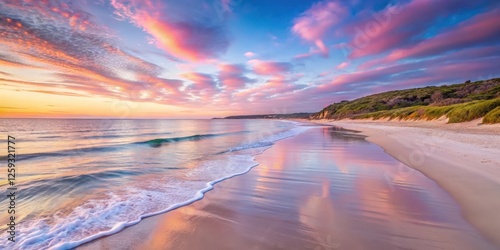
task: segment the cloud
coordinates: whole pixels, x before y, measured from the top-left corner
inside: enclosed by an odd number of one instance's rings
[[[212,76],[208,74],[206,74],[195,72],[187,72],[180,75],[192,83],[188,88],[194,90],[200,90],[213,89],[217,86]]]
[[[421,0],[413,0],[397,5],[389,5],[380,11],[369,14],[365,11],[359,13],[356,17],[355,21],[345,25],[343,29],[344,33],[349,34],[349,42],[347,48],[350,53],[350,58],[352,59],[389,52],[396,48],[412,46],[428,39],[432,33],[441,33],[442,24],[443,18],[448,18],[449,16],[462,14],[473,8],[485,7],[489,5],[494,1],[479,1],[475,2],[469,1],[444,0],[440,1]],[[429,33],[430,27],[436,29]],[[445,26],[445,30],[449,28]]]
[[[302,53],[304,54],[299,54],[293,57],[293,59],[299,60],[308,59],[315,55],[315,53]]]
[[[87,95],[81,94],[80,94],[72,92],[57,91],[41,90],[32,90],[29,92],[34,92],[48,94],[58,95],[67,96],[84,97]]]
[[[327,32],[335,25],[339,23],[347,14],[348,12],[346,8],[338,2],[334,1],[325,1],[314,4],[311,8],[307,10],[294,20],[294,24],[292,28],[292,32],[307,41],[314,43],[319,50],[319,54],[327,58],[329,54],[329,49],[324,44],[322,40]]]
[[[6,67],[19,68],[39,68],[26,63],[24,63],[19,61],[15,59],[11,59],[11,58],[5,55],[0,54],[0,66]]]
[[[215,101],[222,91],[217,85],[217,83],[212,75],[203,73],[195,72],[187,72],[181,74],[181,77],[192,83],[187,85],[183,91],[187,101],[182,104],[185,107],[192,107],[197,108],[201,104],[208,108],[212,108],[215,104],[214,99]]]
[[[219,70],[218,79],[222,85],[234,89],[243,88],[248,83],[252,83],[256,81],[245,76],[248,70],[242,65],[238,64],[218,64]]]
[[[346,8],[339,3],[335,1],[325,1],[314,4],[311,8],[306,11],[299,17],[294,20],[294,24],[292,28],[292,32],[298,35],[303,39],[311,42],[315,42],[322,39],[328,30],[336,24],[340,22],[344,16],[348,13]]]
[[[254,73],[260,75],[274,75],[285,74],[292,70],[292,66],[290,63],[284,62],[265,61],[256,59],[254,59],[247,62],[252,66],[253,70]]]
[[[8,76],[6,77],[12,76],[12,74],[2,71],[0,71],[0,76]]]
[[[500,9],[495,9],[488,12],[479,14],[454,26],[443,32],[413,45],[404,47],[396,48],[387,56],[365,62],[359,66],[359,69],[367,69],[376,66],[393,63],[402,60],[414,59],[419,58],[441,56],[446,53],[453,51],[467,50],[468,49],[500,43],[500,22],[497,21],[500,14]]]
[[[459,24],[448,31],[439,34],[432,38],[423,41],[411,47],[396,49],[387,56],[387,60],[394,61],[407,58],[412,58],[428,56],[432,56],[446,52],[480,45],[485,43],[490,44],[495,43],[500,45],[500,9],[496,9],[476,16]]]
[[[272,78],[267,81],[266,81],[265,85],[266,87],[266,91],[268,91],[272,92],[272,96],[283,95],[293,91],[302,89],[306,87],[308,85],[300,84],[295,84],[295,82],[299,79],[297,78],[287,78],[283,76],[273,76]]]
[[[183,85],[183,81],[176,79],[171,79],[161,78],[156,76],[146,75],[138,75],[137,77],[137,81],[142,83],[147,85],[145,86],[149,89],[153,89],[162,90],[163,88],[163,92],[168,92],[172,94],[179,94],[179,88]]]
[[[474,80],[483,79],[489,74],[495,71],[496,66],[495,61],[500,59],[499,48],[477,48],[467,52],[462,52],[458,54],[451,54],[440,57],[388,66],[382,66],[375,69],[360,71],[334,76],[330,83],[322,84],[311,90],[310,97],[323,98],[343,92],[350,92],[351,98],[358,97],[384,91],[415,87],[428,86],[443,83],[456,83],[469,79]],[[492,52],[497,54],[487,54]],[[478,55],[473,57],[470,55]]]
[[[130,1],[112,0],[111,4],[115,9],[115,14],[121,19],[128,20],[137,26],[141,28],[155,39],[155,44],[174,56],[184,60],[193,61],[200,61],[215,58],[225,52],[229,45],[229,41],[221,24],[200,21],[192,18],[187,20],[187,17],[192,15],[186,15],[183,20],[175,20],[164,14],[171,6],[163,6],[161,2],[153,0],[141,1]]]
[[[160,47],[164,49],[173,55],[182,59],[193,61],[197,61],[214,58],[225,52],[229,44],[229,43],[221,27],[207,26],[202,24],[185,22],[177,22],[175,23],[163,21],[150,17],[146,17],[143,21],[144,29],[156,38]]]
[[[60,82],[45,82],[25,81],[8,78],[0,78],[0,85],[8,87],[15,90],[51,94],[60,95],[67,96],[65,95],[76,96],[88,96],[89,94],[94,95],[111,97],[120,98],[120,96],[116,93],[106,89],[101,88],[97,86],[89,85],[83,85],[78,83],[62,81]]]
[[[318,49],[319,49],[318,53],[324,57],[328,57],[329,55],[329,49],[324,45],[323,41],[319,40],[316,40],[315,43]]]
[[[57,79],[36,85],[27,81],[16,81],[12,79],[3,79],[4,84],[16,84],[20,90],[23,85],[27,91],[39,90],[40,93],[61,94],[72,92],[79,95],[90,94],[100,96],[139,101],[150,101],[134,92],[151,92],[149,96],[161,96],[172,99],[174,95],[179,95],[178,87],[183,83],[179,80],[165,79],[157,76],[163,72],[163,68],[132,55],[124,50],[115,42],[113,34],[104,26],[96,24],[89,14],[78,9],[74,5],[55,1],[51,1],[43,4],[10,2],[0,6],[0,31],[3,35],[0,40],[0,46],[10,52],[8,55],[0,55],[0,64],[16,68],[35,68],[49,72],[48,76]],[[179,96],[176,100],[183,100]]]
[[[247,52],[243,55],[246,57],[251,58],[256,56],[256,54],[252,52]]]
[[[212,4],[215,8],[215,12],[217,13],[218,18],[223,19],[232,14],[233,14],[233,9],[243,1],[241,0],[213,0]]]
[[[349,62],[343,62],[340,64],[335,68],[340,69],[342,69],[340,70],[347,68],[345,67],[349,66]]]
[[[272,105],[277,101],[282,101],[282,98],[289,97],[290,95],[294,95],[294,92],[303,89],[308,86],[304,84],[297,84],[296,82],[301,77],[294,77],[288,78],[284,76],[276,75],[261,84],[251,86],[252,87],[239,91],[233,95],[233,99],[238,100],[238,103],[252,102],[252,106],[257,108]]]
[[[74,30],[85,31],[91,30],[98,27],[91,20],[91,15],[86,12],[77,9],[74,2],[67,2],[56,0],[58,1],[45,1],[41,2],[35,1],[4,1],[0,7],[0,11],[3,15],[8,14],[2,19],[11,24],[22,28],[23,22],[19,19],[26,19],[26,15],[19,16],[18,13],[24,13],[28,15],[28,18],[35,19],[46,22],[50,22],[57,21]],[[20,10],[23,12],[16,12],[16,10]]]

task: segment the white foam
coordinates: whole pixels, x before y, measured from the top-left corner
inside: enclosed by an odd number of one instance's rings
[[[65,215],[57,214],[34,221],[26,221],[18,226],[19,236],[14,248],[9,246],[10,249],[70,249],[98,238],[116,233],[124,228],[138,223],[144,218],[163,213],[186,205],[203,198],[205,193],[211,190],[216,183],[246,173],[259,164],[255,160],[255,155],[261,153],[272,146],[274,142],[302,133],[312,127],[296,127],[289,130],[266,136],[255,141],[240,145],[230,152],[201,161],[199,166],[184,173],[184,176],[169,176],[138,187],[130,187],[125,190],[106,192],[104,198],[89,200],[73,209],[70,213]],[[0,246],[7,247],[6,243],[3,241]]]

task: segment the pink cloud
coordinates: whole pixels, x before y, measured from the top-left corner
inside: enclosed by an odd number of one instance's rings
[[[256,56],[256,54],[252,52],[247,52],[243,55],[245,55],[245,57],[251,58]]]
[[[248,62],[253,68],[254,73],[255,73],[259,75],[275,75],[284,74],[290,71],[291,69],[291,63],[281,62],[266,61],[254,59]]]
[[[295,90],[296,91],[303,89],[308,86],[301,84],[296,84],[296,81],[301,77],[299,76],[289,78],[280,75],[276,75],[268,79],[265,83],[257,85],[247,89],[244,89],[234,94],[234,96],[240,102],[251,101],[257,105],[259,105],[255,102],[264,102],[269,103],[262,106],[271,105],[272,101],[276,101],[280,98],[287,96],[293,95]]]
[[[438,35],[430,39],[422,41],[414,46],[395,50],[387,57],[388,61],[394,61],[406,58],[435,55],[448,51],[476,45],[486,42],[493,41],[500,43],[500,9],[496,9],[489,12],[481,14],[459,24],[456,28]]]
[[[306,59],[311,58],[317,55],[319,55],[325,58],[328,58],[329,56],[329,48],[324,44],[322,40],[316,40],[315,43],[316,47],[314,47],[310,48],[310,52],[306,53],[299,54],[293,57],[295,59]]]
[[[163,21],[153,17],[145,17],[143,20],[143,28],[157,39],[159,46],[173,55],[182,59],[193,61],[199,61],[216,57],[228,46],[228,42],[225,37],[221,37],[221,31],[219,28],[211,27],[188,23],[171,23]]]
[[[141,28],[153,37],[156,45],[176,57],[190,61],[200,61],[214,58],[225,52],[229,44],[222,27],[200,23],[195,21],[183,20],[184,21],[174,20],[167,20],[168,16],[164,16],[164,12],[168,7],[163,6],[161,2],[156,0],[139,1],[135,0],[128,2],[124,2],[120,0],[113,0],[111,3],[115,9],[115,13],[119,18],[130,20],[132,23]]]
[[[163,89],[173,94],[179,94],[179,87],[181,87],[183,83],[181,80],[173,79],[167,79],[149,75],[140,75],[136,77],[139,82],[140,82],[148,84],[148,88],[151,89]]]
[[[436,56],[450,51],[469,48],[475,46],[491,43],[495,41],[500,42],[500,9],[496,9],[489,12],[479,14],[459,24],[451,30],[442,33],[414,45],[396,49],[391,52],[388,56],[378,59],[367,61],[358,67],[362,70],[373,67],[395,62],[404,59],[418,58],[428,56]]]
[[[316,54],[314,53],[302,53],[304,54],[299,54],[293,57],[293,59],[306,59],[310,58]]]
[[[32,68],[47,69],[51,72],[45,77],[45,82],[36,85],[26,81],[17,82],[11,78],[2,80],[7,84],[16,84],[19,90],[50,94],[64,94],[72,92],[78,95],[108,97],[124,100],[141,101],[151,101],[158,97],[171,100],[183,101],[178,89],[183,82],[179,80],[165,79],[158,76],[164,69],[155,64],[143,60],[118,47],[117,42],[110,36],[106,27],[98,24],[81,10],[75,9],[75,5],[69,5],[57,2],[25,3],[31,8],[37,9],[36,13],[22,5],[17,5],[12,2],[5,5],[0,15],[12,16],[16,15],[17,19],[6,18],[0,27],[0,33],[4,34],[0,40],[0,46],[5,48],[9,51],[8,56],[0,55],[0,65],[6,65],[17,68]],[[127,72],[127,77],[122,76],[120,72]],[[19,79],[23,79],[23,75],[15,75]],[[71,16],[64,13],[71,12]]]
[[[244,87],[246,83],[249,83],[254,81],[250,79],[245,76],[244,75],[247,71],[244,66],[235,64],[221,64],[218,66],[220,71],[219,70],[218,78],[220,82],[224,86],[226,86],[232,89],[236,89]]]
[[[182,77],[192,82],[192,83],[193,84],[188,87],[189,89],[198,90],[212,89],[215,88],[215,83],[213,78],[211,75],[195,72],[187,72],[180,75],[182,76]]]
[[[98,27],[91,20],[91,15],[83,11],[74,8],[72,4],[65,3],[64,1],[2,1],[2,5],[7,9],[24,11],[29,10],[37,15],[42,16],[47,21],[49,20],[54,21],[60,24],[64,23],[65,26],[77,31],[85,31],[91,29],[103,29],[103,27]],[[13,20],[9,18],[5,19],[9,22]]]
[[[468,4],[460,1],[448,0],[439,1],[425,0],[413,0],[405,4],[397,6],[389,6],[377,13],[370,15],[366,15],[362,12],[363,15],[358,17],[359,21],[346,26],[345,31],[353,36],[349,46],[352,51],[350,57],[357,58],[382,53],[392,49],[411,44],[418,40],[414,38],[424,33],[437,18],[445,16],[463,7]]]
[[[328,57],[329,55],[329,50],[324,44],[322,40],[316,40],[315,43],[317,47],[319,50],[319,54],[323,56],[324,57]]]
[[[233,64],[219,64],[218,66],[222,73],[223,72],[229,74],[241,74],[245,72],[245,68],[241,65]]]
[[[490,72],[494,72],[497,67],[495,62],[499,60],[498,48],[475,48],[470,51],[453,54],[431,59],[388,66],[382,66],[378,68],[334,76],[329,83],[323,84],[312,90],[307,96],[314,96],[318,97],[340,93],[351,92],[351,98],[358,96],[359,97],[383,91],[414,87],[434,85],[441,83],[456,83],[468,80],[474,80],[494,77]],[[496,56],[492,56],[488,53],[496,54]],[[473,57],[470,55],[478,55]]]
[[[314,43],[319,50],[319,54],[327,58],[329,54],[329,49],[324,44],[322,40],[327,32],[335,25],[339,23],[348,13],[347,9],[339,3],[335,1],[326,1],[324,2],[317,3],[307,10],[299,17],[294,20],[294,24],[292,28],[292,32],[298,35],[305,40]]]
[[[305,40],[315,42],[322,39],[327,31],[333,26],[341,21],[343,17],[347,14],[347,9],[339,3],[334,1],[324,1],[326,2],[315,3],[311,8],[306,11],[299,17],[294,20],[294,24],[291,31],[298,35]]]
[[[336,67],[338,69],[343,69],[347,67],[348,65],[349,67],[349,62],[343,62]]]

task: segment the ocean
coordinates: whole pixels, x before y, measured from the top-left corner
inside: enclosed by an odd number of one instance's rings
[[[245,173],[258,164],[254,158],[279,140],[297,135],[311,128],[292,121],[268,120],[117,120],[63,119],[0,119],[1,134],[0,145],[5,145],[4,153],[0,154],[0,161],[7,164],[7,136],[15,137],[16,173],[14,184],[16,189],[15,212],[16,244],[5,240],[0,241],[0,249],[33,249],[68,249],[105,235],[112,234],[127,226],[138,223],[143,218],[165,212],[201,199],[204,193],[212,189],[214,184],[225,179]],[[2,207],[0,235],[8,236],[10,214]],[[0,189],[6,191],[9,186],[6,167],[0,177]],[[8,207],[8,197],[2,196],[2,206]]]

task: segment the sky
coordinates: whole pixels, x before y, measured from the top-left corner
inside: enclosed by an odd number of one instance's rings
[[[59,1],[55,0],[1,0],[0,5],[0,117],[135,118],[206,118],[239,115],[308,112],[315,112],[332,103],[386,91],[486,79],[500,77],[500,2],[496,0],[413,0],[395,1],[327,0],[321,1],[289,0],[94,0]]]

